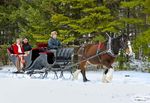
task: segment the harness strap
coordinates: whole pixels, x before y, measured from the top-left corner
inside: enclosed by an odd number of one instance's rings
[[[98,56],[98,58],[100,54],[101,55],[107,53],[107,51],[103,51],[95,55],[81,61],[74,64],[69,65],[66,67],[72,67],[77,65],[81,63],[89,60],[93,58]]]

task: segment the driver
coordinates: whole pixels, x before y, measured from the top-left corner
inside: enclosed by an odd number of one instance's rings
[[[51,37],[48,41],[48,49],[58,49],[61,45],[60,41],[57,39],[57,33],[58,32],[54,31],[52,32],[51,33]]]

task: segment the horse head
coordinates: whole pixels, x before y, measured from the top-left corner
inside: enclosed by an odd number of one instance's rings
[[[126,49],[128,46],[129,37],[127,35],[123,34],[118,37],[121,49]]]
[[[126,49],[128,46],[128,40],[129,40],[127,35],[123,34],[119,36],[112,39],[112,49],[115,55],[117,55],[118,54],[120,49]]]

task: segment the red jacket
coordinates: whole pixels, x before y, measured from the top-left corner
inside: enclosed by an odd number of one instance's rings
[[[13,49],[13,53],[16,54],[21,54],[18,52],[18,48],[17,44],[14,44],[12,45]],[[24,48],[21,46],[22,53],[24,53]]]

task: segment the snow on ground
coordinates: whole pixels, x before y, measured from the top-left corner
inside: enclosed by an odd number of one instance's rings
[[[65,75],[66,79],[53,79],[53,73],[49,74],[48,78],[44,79],[32,79],[27,75],[16,75],[11,73],[13,67],[3,67],[3,70],[0,70],[0,103],[150,103],[150,74],[148,73],[144,73],[132,71],[115,71],[113,81],[110,83],[103,83],[101,82],[102,72],[100,71],[94,72],[88,71],[87,73],[87,77],[92,81],[85,83],[82,82],[82,76],[80,75],[78,80],[73,81],[72,79],[69,79],[70,75],[69,73],[65,73]]]

